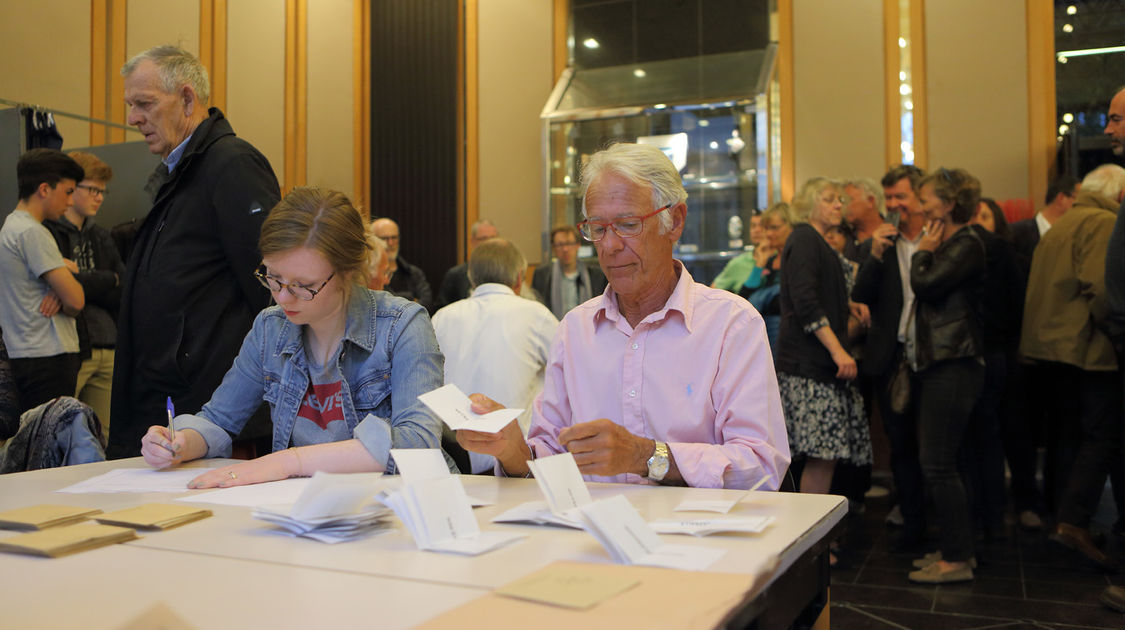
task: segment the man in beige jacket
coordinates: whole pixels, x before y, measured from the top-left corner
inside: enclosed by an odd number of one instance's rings
[[[1097,507],[1109,468],[1120,448],[1122,401],[1114,347],[1104,329],[1108,313],[1105,295],[1105,258],[1118,207],[1125,196],[1125,168],[1109,164],[1100,166],[1085,177],[1074,206],[1053,224],[1035,249],[1028,283],[1020,350],[1025,359],[1037,362],[1053,387],[1048,414],[1056,467],[1057,525],[1050,539],[1081,553],[1100,566],[1112,568],[1112,560],[1095,544],[1087,526]]]

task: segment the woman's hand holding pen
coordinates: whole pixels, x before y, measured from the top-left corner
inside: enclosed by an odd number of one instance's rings
[[[177,465],[184,461],[184,455],[189,431],[178,431],[172,440],[168,427],[155,425],[150,427],[142,439],[141,453],[148,465],[154,468],[164,468]]]

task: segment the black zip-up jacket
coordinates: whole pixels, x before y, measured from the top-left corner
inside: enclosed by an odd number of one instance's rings
[[[140,440],[149,425],[166,422],[165,397],[170,395],[179,413],[195,413],[203,406],[228,371],[257,313],[269,304],[269,292],[251,275],[261,261],[257,243],[262,222],[280,197],[278,181],[266,158],[250,144],[238,138],[220,110],[211,107],[208,118],[195,129],[180,160],[166,181],[156,190],[153,206],[138,230],[122,286],[108,456],[115,459],[139,454]]]
[[[912,256],[910,273],[911,283],[916,299],[915,329],[916,333],[916,362],[919,371],[939,361],[982,356],[984,352],[983,333],[979,302],[980,286],[986,267],[986,249],[981,239],[970,227],[964,227],[939,245],[935,251],[918,251]]]
[[[43,223],[53,235],[63,256],[74,261],[78,266],[80,271],[76,278],[82,286],[87,304],[76,319],[83,359],[90,357],[90,348],[113,348],[117,342],[116,318],[120,303],[120,280],[124,275],[125,268],[110,232],[95,223],[93,219],[87,219],[80,230],[64,216],[57,221],[47,219]]]

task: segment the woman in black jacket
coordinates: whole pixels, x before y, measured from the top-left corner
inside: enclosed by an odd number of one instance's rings
[[[972,580],[973,536],[965,490],[956,463],[972,410],[979,396],[984,376],[982,331],[978,284],[985,271],[986,253],[982,240],[968,225],[980,202],[980,182],[962,169],[941,169],[922,180],[919,197],[929,220],[911,263],[910,278],[915,295],[913,344],[908,330],[908,355],[919,377],[919,428],[920,460],[927,485],[936,507],[940,530],[940,551],[915,561],[918,570],[910,573],[909,580],[928,584]]]
[[[836,182],[825,178],[813,178],[804,184],[792,204],[797,218],[804,221],[795,225],[782,251],[780,300],[781,320],[776,363],[791,452],[806,457],[799,484],[802,492],[829,493],[836,460],[845,460],[857,465],[870,464],[872,460],[871,445],[861,395],[853,383],[857,373],[856,362],[850,353],[847,329],[852,309],[848,297],[854,278],[854,267],[844,265],[844,258],[825,241],[824,234],[842,220],[841,186]],[[855,305],[857,316],[865,314],[867,308]]]

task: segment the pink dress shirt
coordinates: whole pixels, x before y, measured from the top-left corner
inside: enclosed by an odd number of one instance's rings
[[[613,288],[570,311],[561,322],[550,352],[543,391],[534,404],[528,444],[538,458],[564,452],[556,437],[565,426],[607,417],[632,433],[667,443],[688,486],[747,489],[768,474],[771,478],[761,487],[777,489],[791,459],[778,387],[763,319],[747,301],[735,295],[696,283],[678,261],[679,280],[664,309],[649,315],[634,330],[620,313]],[[586,476],[589,481],[628,483],[654,483],[646,478],[630,473],[610,477]]]

